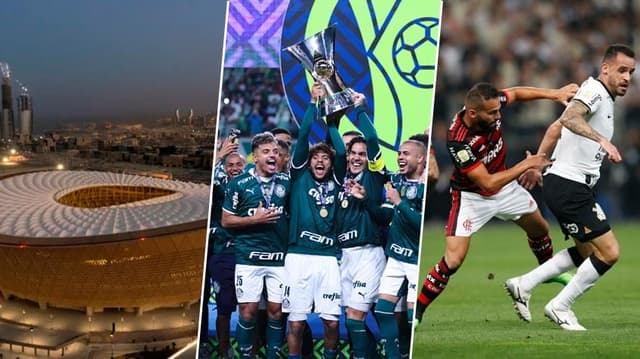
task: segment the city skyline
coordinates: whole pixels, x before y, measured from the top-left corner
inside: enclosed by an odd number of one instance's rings
[[[18,82],[27,87],[33,98],[35,132],[53,128],[64,122],[112,120],[142,120],[160,116],[172,116],[177,108],[186,113],[192,107],[197,115],[217,111],[217,105],[225,16],[226,1],[191,0],[182,2],[143,0],[131,3],[122,0],[86,3],[78,0],[67,0],[59,2],[26,2],[11,0],[5,2],[0,18],[0,33],[4,40],[0,53],[0,61],[9,63],[16,101]]]

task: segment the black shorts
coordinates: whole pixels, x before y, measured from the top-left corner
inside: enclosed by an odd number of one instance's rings
[[[610,227],[604,213],[595,200],[595,194],[591,188],[584,184],[569,180],[553,174],[549,174],[544,176],[544,185],[542,189],[544,199],[550,209],[560,224],[566,239],[570,236],[581,242],[587,242],[609,231]]]
[[[213,289],[214,290],[218,313],[222,315],[230,315],[236,308],[237,303],[235,287],[235,266],[236,262],[234,254],[215,254],[210,257],[208,262],[209,270],[211,274],[213,282]]]

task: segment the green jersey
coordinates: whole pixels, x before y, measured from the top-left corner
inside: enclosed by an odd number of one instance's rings
[[[382,193],[384,184],[387,179],[386,171],[379,146],[379,141],[377,133],[363,106],[359,106],[355,108],[357,115],[359,128],[363,133],[367,150],[368,167],[357,175],[346,174],[345,184],[348,179],[353,179],[365,188],[368,197],[363,200],[357,199],[348,194],[345,187],[340,191],[336,222],[338,233],[338,238],[341,248],[347,248],[361,246],[369,244],[380,245],[384,243],[383,232],[388,223],[383,221],[376,222],[375,218],[365,209],[370,206],[379,207],[383,202]]]
[[[288,175],[281,173],[277,173],[270,178],[261,178],[255,173],[255,169],[251,169],[230,181],[226,189],[223,210],[233,215],[244,217],[253,216],[261,202],[263,208],[276,208],[280,216],[277,222],[272,224],[262,224],[227,229],[233,237],[237,263],[262,266],[283,266],[287,247],[287,241],[288,223],[286,207],[290,190],[290,180]]]
[[[345,187],[338,193],[338,200],[336,222],[339,243],[342,248],[347,248],[361,246],[369,244],[380,245],[384,244],[384,238],[382,234],[382,227],[384,227],[384,223],[377,223],[366,209],[367,206],[380,206],[382,203],[382,192],[386,177],[383,171],[377,172],[372,172],[368,170],[364,170],[355,176],[349,174],[346,179],[354,179],[365,188],[367,195],[365,199],[361,200],[354,197],[347,193]]]
[[[420,236],[420,232],[422,221],[423,203],[425,188],[425,184],[420,181],[406,179],[403,175],[397,174],[393,174],[390,179],[392,186],[400,193],[401,201],[396,207],[390,203],[386,203],[382,206],[388,209],[388,213],[392,213],[391,222],[389,230],[387,244],[385,250],[386,255],[399,261],[414,264],[418,262]]]
[[[290,201],[290,209],[291,215],[288,253],[293,253],[332,256],[336,256],[339,250],[337,245],[335,221],[335,209],[337,196],[346,167],[344,146],[337,130],[334,126],[329,126],[329,135],[335,148],[336,154],[333,164],[334,169],[324,181],[320,182],[314,179],[309,169],[309,134],[314,121],[317,116],[317,108],[311,104],[307,109],[299,131],[298,140],[291,159],[291,171],[292,183]]]
[[[226,229],[221,226],[221,220],[223,201],[224,203],[225,190],[229,180],[222,167],[222,161],[214,168],[211,210],[209,232],[209,251],[215,254],[234,254],[232,237]]]

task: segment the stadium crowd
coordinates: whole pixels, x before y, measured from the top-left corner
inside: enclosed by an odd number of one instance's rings
[[[490,82],[503,89],[518,84],[547,88],[555,88],[574,82],[579,84],[590,75],[595,76],[598,72],[602,54],[609,43],[627,43],[637,48],[639,36],[636,24],[640,16],[640,1],[634,0],[581,1],[483,0],[445,2],[442,19],[437,82],[432,131],[433,144],[442,174],[430,197],[427,209],[427,218],[446,220],[449,208],[449,178],[454,168],[445,146],[447,130],[453,116],[461,104],[468,89],[477,82]],[[606,161],[602,169],[603,175],[597,190],[600,201],[611,219],[636,219],[640,217],[640,110],[640,79],[637,72],[627,96],[620,99],[622,106],[616,106],[616,130],[613,140],[620,150],[624,160],[623,164],[613,166]],[[525,158],[525,149],[535,152],[547,126],[559,116],[563,108],[557,104],[549,101],[518,104],[505,109],[502,116],[509,119],[504,127],[505,137],[509,139],[507,162],[509,167]],[[540,201],[546,217],[551,217],[544,207],[544,202]],[[488,11],[477,11],[479,7],[488,8]],[[534,198],[540,196],[535,189]]]

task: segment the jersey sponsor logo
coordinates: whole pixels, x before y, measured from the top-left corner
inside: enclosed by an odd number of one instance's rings
[[[333,246],[334,242],[335,241],[331,238],[307,231],[303,231],[300,235],[301,240],[302,239],[306,239],[310,241],[324,245]]]
[[[249,259],[251,259],[263,261],[280,261],[284,260],[285,253],[281,252],[269,252],[253,251],[249,253]]]
[[[308,195],[315,199],[315,200],[317,204],[321,204],[321,202],[320,197],[321,199],[320,193],[316,188],[312,188],[308,191]],[[333,204],[335,201],[333,193],[332,195],[325,197],[325,205],[329,204]],[[328,183],[332,183],[334,182],[330,182]]]
[[[341,294],[336,292],[332,293],[324,293],[322,296],[323,299],[328,299],[331,301],[337,300],[341,299]]]
[[[352,230],[338,235],[338,240],[341,242],[345,242],[350,240],[355,239],[358,237],[358,231],[356,230]]]
[[[283,214],[284,212],[284,206],[279,206],[271,205],[268,209],[272,209],[271,210],[275,209],[277,214]],[[247,215],[249,216],[253,216],[256,214],[257,208],[252,208],[247,211]],[[263,206],[263,211],[267,211],[267,208],[264,208]]]
[[[603,100],[602,99],[602,96],[599,94],[598,94],[592,98],[589,102],[588,104],[590,107],[592,106],[599,101]]]
[[[403,247],[395,243],[391,243],[390,250],[399,255],[407,257],[411,257],[413,254],[413,250],[408,248]]]
[[[504,138],[500,137],[494,148],[489,151],[486,156],[482,160],[485,165],[489,163],[495,159],[503,148],[503,139]]]
[[[367,284],[366,282],[362,282],[357,280],[354,282],[353,283],[353,288],[366,288]]]

